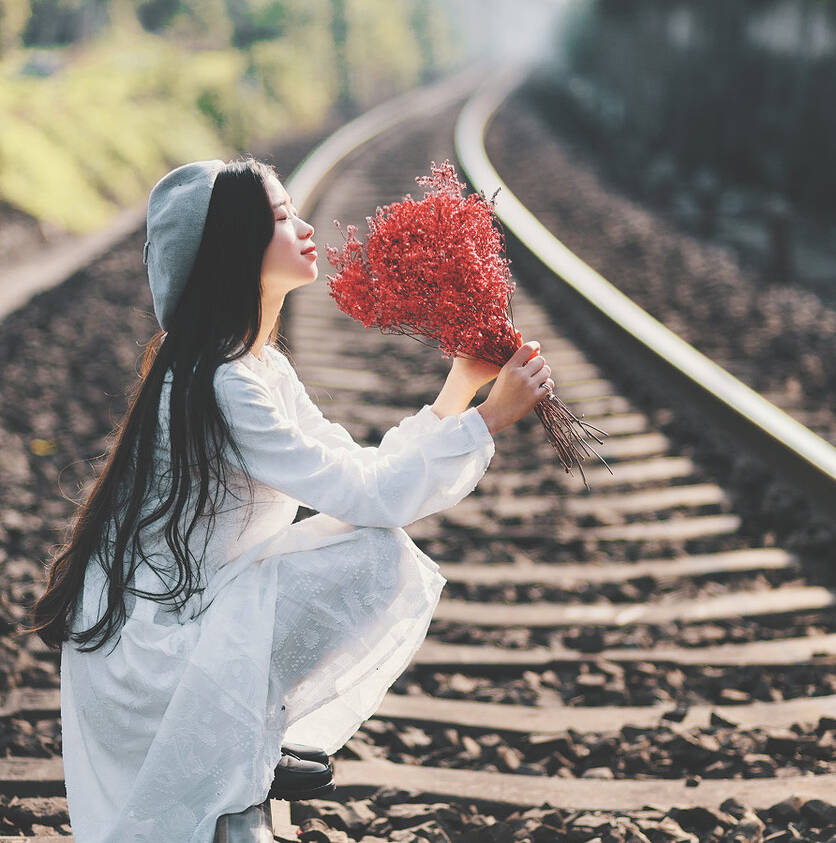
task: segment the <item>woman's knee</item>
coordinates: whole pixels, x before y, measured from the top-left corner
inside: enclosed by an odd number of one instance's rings
[[[382,554],[393,556],[401,552],[401,543],[398,533],[399,528],[381,527],[362,527],[357,530],[361,535],[361,541],[365,542],[369,547]]]

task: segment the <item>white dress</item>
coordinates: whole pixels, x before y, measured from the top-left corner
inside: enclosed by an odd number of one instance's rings
[[[235,498],[223,502],[201,562],[202,586],[180,614],[143,597],[126,596],[127,621],[116,636],[93,653],[80,653],[71,640],[62,646],[60,679],[64,772],[71,826],[77,843],[212,843],[217,818],[265,801],[283,741],[308,743],[334,754],[378,708],[388,688],[405,669],[421,646],[445,581],[437,564],[417,547],[402,528],[420,518],[455,505],[475,488],[494,454],[494,441],[477,408],[439,420],[428,404],[387,431],[378,447],[361,447],[341,425],[325,420],[281,351],[265,345],[262,360],[249,353],[217,369],[214,390],[255,484],[253,505],[231,454],[227,454],[228,487]],[[90,628],[106,606],[102,566],[92,560],[72,630]],[[133,585],[157,595],[177,582],[141,563]],[[163,434],[157,445],[158,460],[167,462],[168,384],[159,403]],[[157,567],[171,555],[160,534],[145,534],[144,550],[158,546]],[[293,524],[300,502],[319,513]],[[203,550],[203,539],[191,539],[189,550]]]

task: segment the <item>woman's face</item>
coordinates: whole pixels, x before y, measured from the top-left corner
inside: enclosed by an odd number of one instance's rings
[[[298,217],[287,193],[278,178],[271,175],[265,182],[265,188],[272,204],[275,223],[273,236],[263,255],[261,271],[262,296],[268,301],[281,302],[288,291],[315,280],[318,274],[316,251],[310,251],[314,244],[312,238],[314,227]]]

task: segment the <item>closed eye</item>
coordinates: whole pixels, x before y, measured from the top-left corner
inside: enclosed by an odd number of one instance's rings
[[[298,219],[298,209],[286,199],[279,203],[273,203],[272,208],[277,212],[284,210],[290,213],[286,216],[282,217],[276,217],[277,222],[287,221],[292,216],[296,216]]]

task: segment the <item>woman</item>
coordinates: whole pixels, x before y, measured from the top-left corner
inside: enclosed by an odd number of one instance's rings
[[[378,447],[360,447],[341,425],[327,421],[309,397],[288,359],[274,344],[285,293],[318,278],[312,226],[300,218],[272,167],[249,157],[239,161],[203,161],[180,166],[163,177],[150,193],[144,258],[160,330],[148,344],[138,382],[103,471],[75,519],[70,539],[51,563],[46,591],[32,609],[32,627],[48,645],[61,647],[61,694],[64,767],[70,817],[77,843],[211,842],[218,817],[243,811],[268,797],[305,798],[333,788],[328,758],[374,713],[390,685],[406,668],[423,640],[444,583],[437,564],[412,543],[402,527],[462,500],[481,479],[494,453],[493,434],[526,415],[554,384],[536,343],[525,343],[503,368],[456,357],[437,399],[387,432]],[[483,404],[468,408],[478,388],[497,378]],[[319,513],[294,523],[300,502]]]

